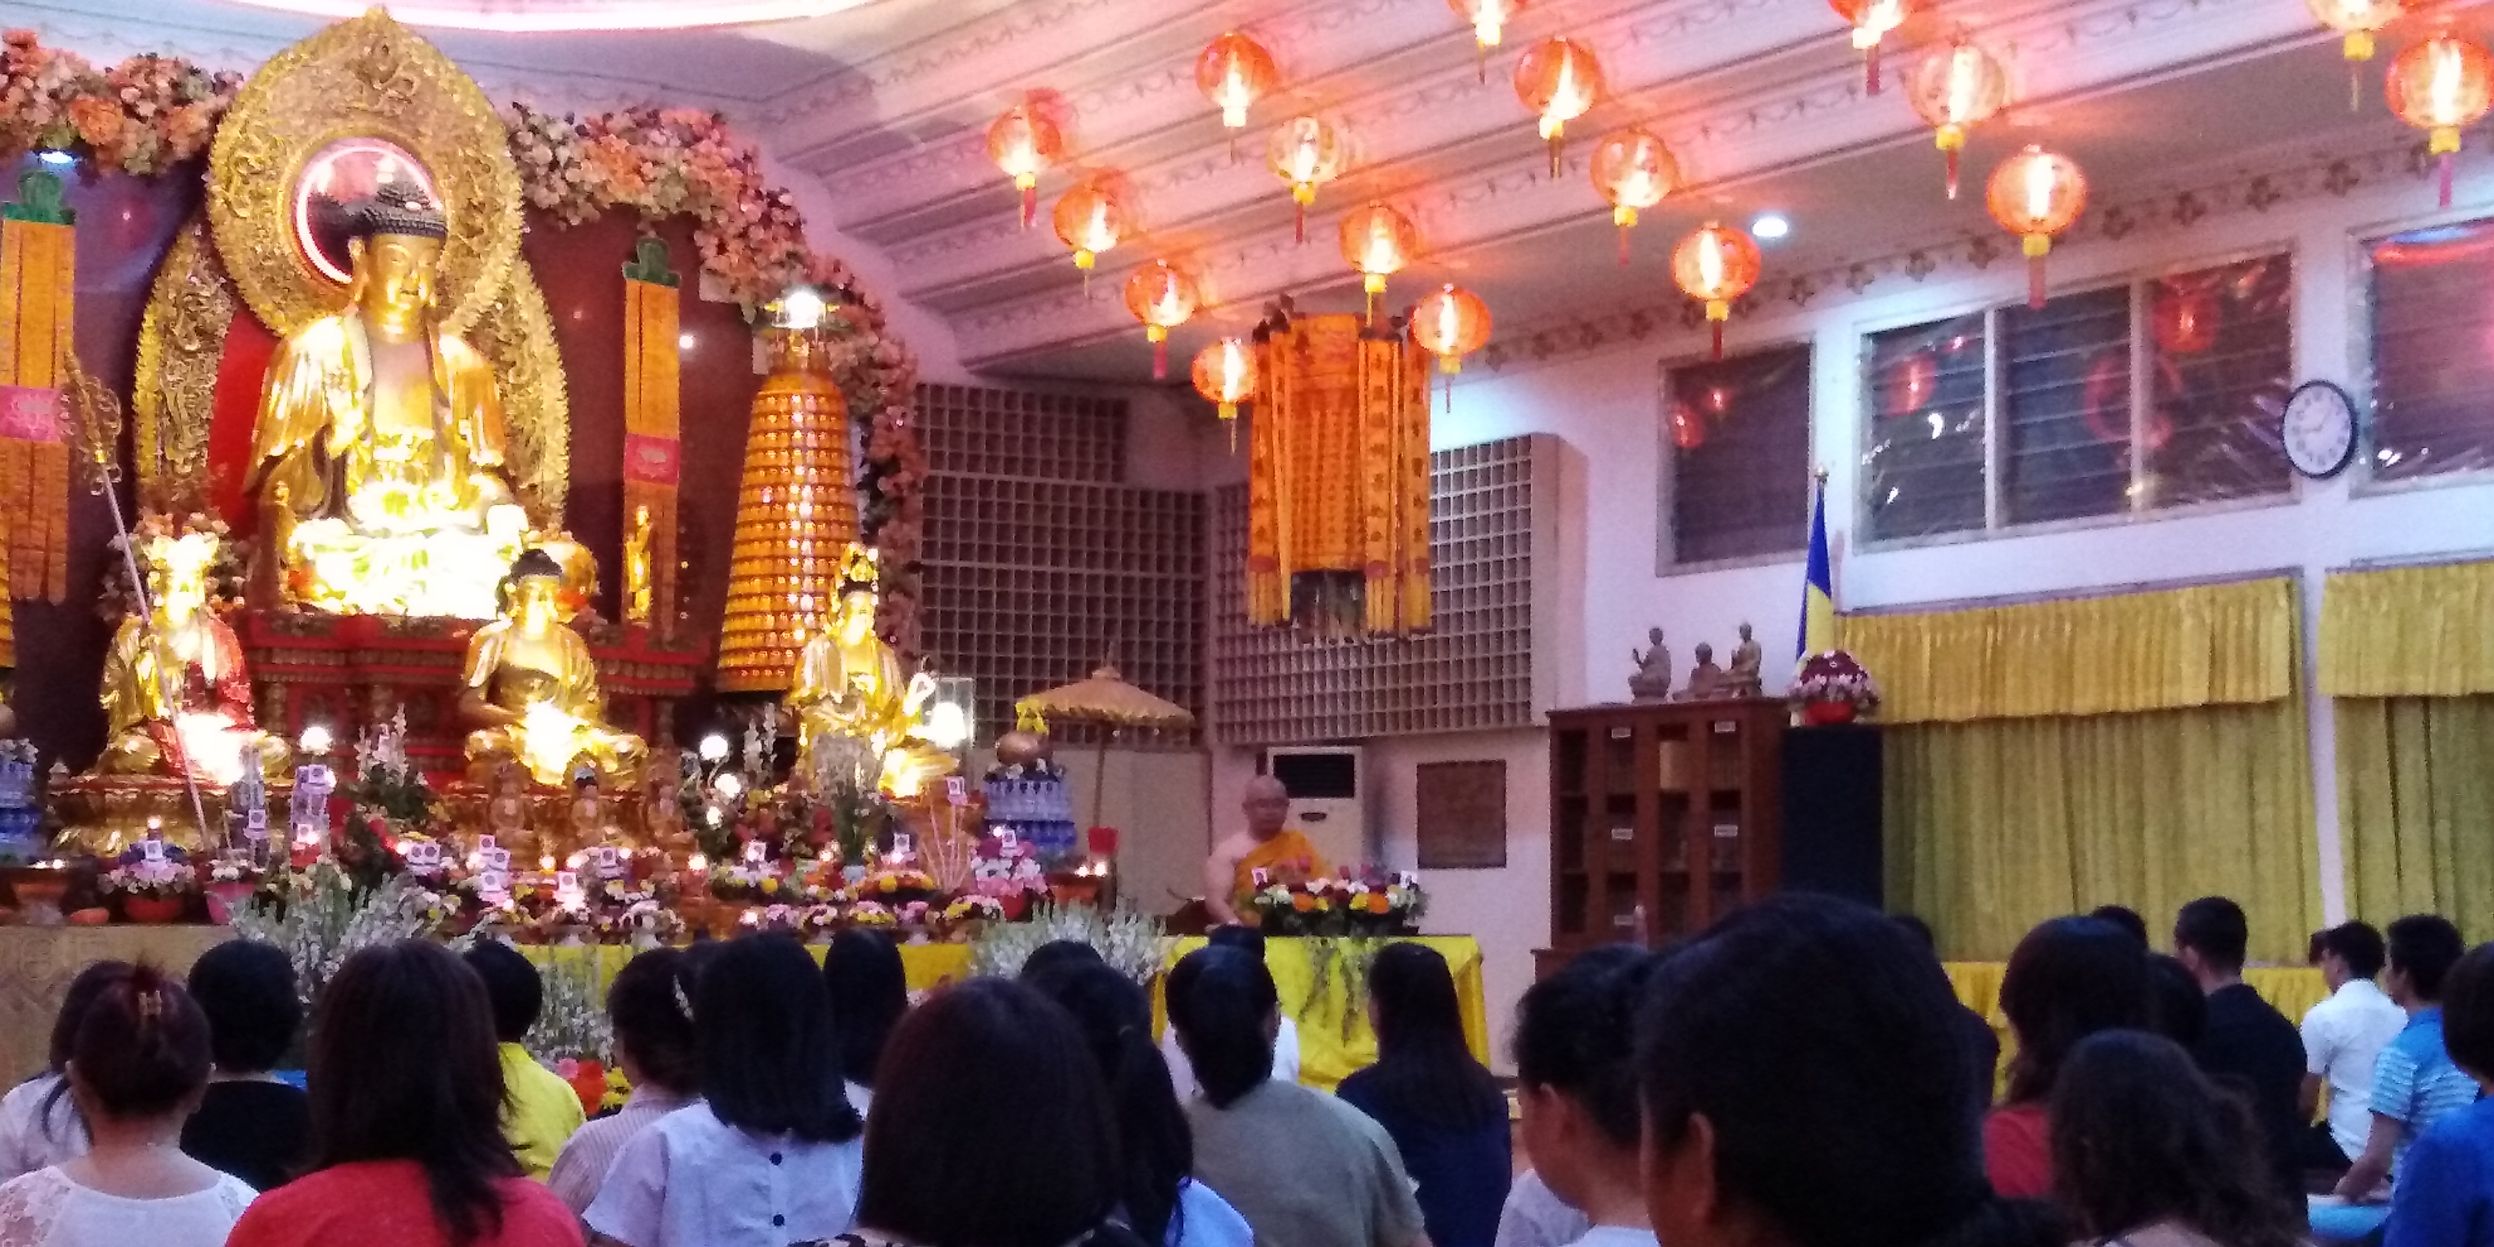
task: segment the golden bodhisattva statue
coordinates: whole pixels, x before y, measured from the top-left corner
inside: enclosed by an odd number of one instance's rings
[[[271,362],[256,425],[251,489],[271,541],[285,599],[333,612],[490,618],[499,574],[519,551],[526,523],[506,477],[504,416],[489,361],[462,338],[441,328],[435,316],[437,270],[447,232],[443,215],[410,185],[392,183],[346,211],[352,272],[347,309],[312,321],[285,337]]]
[[[653,526],[648,507],[644,505],[636,507],[625,538],[624,553],[625,572],[624,617],[627,622],[645,624],[651,623],[653,586],[652,551]]]
[[[95,769],[101,774],[188,776],[200,784],[226,786],[243,776],[246,750],[256,745],[261,771],[271,778],[285,775],[290,753],[283,740],[259,731],[253,722],[251,691],[239,638],[207,607],[207,577],[220,544],[214,535],[194,532],[178,538],[158,536],[142,546],[154,608],[147,618],[133,614],[120,625],[107,654],[100,698],[108,719],[109,742]]]
[[[927,674],[905,675],[899,656],[875,631],[880,601],[878,553],[852,542],[843,557],[839,607],[829,626],[806,641],[785,700],[798,716],[800,767],[811,769],[818,749],[847,746],[878,767],[880,789],[897,798],[915,797],[929,781],[954,772],[958,764],[952,753],[925,739],[925,709],[936,688]]]
[[[511,564],[503,590],[505,604],[497,619],[477,629],[467,649],[461,712],[479,727],[468,736],[466,752],[473,773],[488,773],[502,760],[518,761],[538,783],[551,786],[566,783],[576,763],[587,762],[603,779],[636,785],[647,750],[640,737],[607,727],[594,662],[586,641],[564,621],[560,597],[565,575],[561,564],[542,550],[530,549]]]

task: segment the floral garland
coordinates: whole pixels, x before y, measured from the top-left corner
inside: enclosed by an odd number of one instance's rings
[[[205,152],[217,121],[230,106],[243,80],[234,72],[212,72],[182,58],[153,54],[135,55],[101,71],[76,53],[42,46],[32,31],[12,30],[0,36],[0,156],[12,160],[32,150],[59,150],[89,161],[98,169],[146,177]]]

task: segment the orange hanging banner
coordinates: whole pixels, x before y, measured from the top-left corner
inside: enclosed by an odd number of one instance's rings
[[[671,639],[677,612],[677,526],[680,471],[680,279],[670,268],[665,242],[649,237],[638,244],[635,261],[625,265],[624,402],[626,426],[623,477],[624,572],[619,613],[626,622],[651,626],[662,640]]]
[[[51,175],[35,171],[20,178],[21,200],[0,210],[0,534],[6,535],[7,596],[60,603],[67,598],[69,450],[60,418],[60,371],[70,346],[74,319],[75,237],[72,212],[61,203],[61,182]]]

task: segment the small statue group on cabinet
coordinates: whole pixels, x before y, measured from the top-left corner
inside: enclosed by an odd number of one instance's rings
[[[1744,621],[1738,628],[1739,641],[1726,668],[1715,663],[1713,646],[1702,642],[1695,647],[1696,662],[1684,686],[1674,694],[1671,656],[1660,627],[1649,628],[1649,647],[1641,652],[1632,647],[1631,656],[1635,669],[1627,679],[1632,700],[1639,703],[1757,698],[1763,695],[1763,651],[1754,638],[1752,625]]]

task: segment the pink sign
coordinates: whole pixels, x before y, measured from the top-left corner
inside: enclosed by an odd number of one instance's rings
[[[672,486],[679,482],[679,442],[675,439],[643,435],[627,435],[625,451],[625,476],[628,480]]]
[[[54,388],[0,386],[0,437],[43,443],[56,443],[62,440],[60,392]]]

